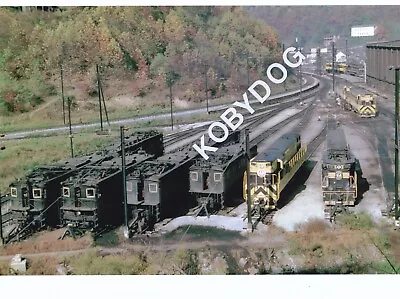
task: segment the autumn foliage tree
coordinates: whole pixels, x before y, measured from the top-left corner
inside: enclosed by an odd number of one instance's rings
[[[90,77],[96,64],[100,65],[104,76],[124,77],[140,83],[130,85],[136,95],[141,94],[144,84],[148,89],[165,87],[165,83],[171,75],[171,69],[180,77],[172,76],[192,98],[204,93],[204,65],[208,66],[207,71],[211,93],[218,96],[228,84],[237,90],[247,83],[243,75],[246,69],[246,56],[257,57],[257,62],[251,65],[251,71],[254,76],[262,72],[261,61],[280,61],[277,32],[262,21],[252,18],[243,8],[217,7],[70,7],[61,11],[44,13],[30,12],[13,12],[6,8],[0,8],[0,19],[6,20],[0,29],[0,107],[4,111],[28,111],[40,103],[44,97],[56,91],[51,79],[58,78],[60,62],[67,75]]]

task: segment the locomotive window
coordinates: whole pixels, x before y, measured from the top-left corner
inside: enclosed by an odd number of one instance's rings
[[[42,196],[42,190],[38,188],[34,188],[33,191],[33,198],[41,198]]]
[[[216,182],[220,182],[222,179],[222,174],[220,173],[214,173],[214,181]]]
[[[13,187],[11,187],[11,196],[13,197],[17,197],[17,188]]]
[[[198,173],[196,172],[190,172],[190,174],[191,180],[196,181],[198,181]]]
[[[133,190],[133,186],[132,181],[131,183],[130,181],[126,183],[127,191],[128,192],[132,192]]]
[[[156,187],[158,187],[157,183],[150,183],[149,186],[149,192],[152,193],[156,193],[158,188]]]
[[[95,196],[95,189],[93,188],[87,188],[86,191],[86,197],[89,198],[94,198]]]
[[[66,197],[70,197],[70,191],[69,187],[63,187],[63,196]]]

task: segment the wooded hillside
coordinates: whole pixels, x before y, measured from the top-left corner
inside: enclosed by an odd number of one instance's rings
[[[0,110],[2,114],[28,111],[41,103],[47,96],[60,94],[60,62],[63,66],[66,88],[70,85],[84,90],[85,94],[92,95],[96,92],[95,66],[99,63],[103,78],[129,79],[131,83],[128,92],[132,92],[135,96],[141,96],[178,81],[185,83],[184,98],[193,101],[200,92],[204,93],[204,74],[207,70],[209,90],[211,95],[221,95],[228,89],[236,89],[247,84],[246,68],[248,61],[251,74],[260,73],[272,62],[281,61],[277,32],[262,21],[252,17],[242,8],[216,7],[73,7],[54,12],[17,12],[4,7],[0,11],[0,18],[2,25],[0,29]]]

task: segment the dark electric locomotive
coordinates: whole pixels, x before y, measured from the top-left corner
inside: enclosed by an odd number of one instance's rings
[[[231,201],[226,204],[232,204],[235,197],[242,200],[241,187],[242,178],[247,165],[247,156],[245,150],[244,138],[237,135],[228,142],[221,146],[217,152],[213,152],[209,154],[209,159],[207,160],[200,156],[195,159],[193,164],[190,168],[190,192],[196,199],[201,211],[206,213],[223,208],[225,204],[225,200],[229,197]],[[255,156],[257,152],[257,146],[251,147],[251,158]]]
[[[90,165],[81,169],[71,176],[61,184],[62,193],[61,222],[64,225],[71,224],[75,227],[82,228],[89,228],[95,230],[102,228],[108,225],[117,225],[122,223],[123,219],[123,196],[122,165],[121,156],[115,156],[96,165]],[[131,153],[126,155],[126,160],[127,172],[133,166],[155,157],[139,150],[137,153]]]
[[[5,198],[11,202],[11,223],[16,226],[12,233],[18,233],[20,229],[29,226],[24,232],[40,229],[47,225],[53,227],[60,225],[60,215],[61,191],[60,184],[70,176],[83,167],[96,164],[108,159],[121,152],[120,143],[116,142],[105,149],[105,150],[79,157],[72,158],[62,162],[49,166],[40,166],[29,172],[25,178],[16,181],[10,184],[10,192]],[[150,153],[157,155],[162,155],[163,151],[163,134],[157,131],[145,131],[141,132],[135,132],[131,135],[125,138],[125,147],[127,153],[135,151],[142,147]]]
[[[17,231],[24,226],[30,224],[30,230],[43,228],[45,225],[56,226],[58,223],[58,213],[60,192],[59,187],[61,182],[75,170],[85,165],[90,164],[93,160],[100,159],[102,155],[95,155],[91,156],[87,156],[71,159],[63,163],[47,166],[37,167],[29,173],[24,179],[16,181],[10,184],[10,193],[12,217],[13,224],[17,225]]]
[[[188,176],[189,168],[192,163],[192,159],[195,155],[191,149],[185,147],[185,149],[168,154],[151,161],[147,161],[135,167],[135,170],[127,176],[127,201],[129,213],[128,229],[130,233],[142,233],[153,228],[154,224],[166,218],[184,215],[192,204],[188,198],[189,182]]]

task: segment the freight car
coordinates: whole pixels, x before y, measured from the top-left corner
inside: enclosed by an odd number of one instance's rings
[[[18,233],[25,226],[29,226],[30,231],[42,228],[47,225],[53,227],[59,224],[59,203],[58,201],[61,197],[60,183],[77,170],[87,165],[95,164],[108,159],[120,151],[120,143],[116,142],[102,150],[96,153],[74,158],[48,166],[37,167],[26,175],[25,179],[17,180],[10,184],[10,192],[5,198],[11,202],[11,211],[12,222],[15,227],[13,234]],[[160,155],[164,152],[163,143],[163,134],[155,130],[151,131],[135,132],[125,138],[126,150],[128,153],[136,150],[141,146],[151,153],[156,155]]]
[[[240,186],[243,174],[247,166],[247,156],[245,150],[244,138],[238,135],[236,139],[232,138],[231,140],[219,148],[218,152],[209,153],[209,159],[205,160],[201,157],[196,158],[193,165],[190,168],[190,192],[195,198],[200,208],[199,213],[204,210],[208,216],[208,211],[214,211],[224,207],[225,199],[238,196],[242,199]],[[254,145],[251,149],[251,159],[255,156],[258,148]]]
[[[306,154],[306,146],[302,147],[300,134],[294,133],[289,133],[283,135],[263,152],[259,154],[250,161],[250,199],[248,199],[246,191],[248,187],[247,180],[247,170],[244,174],[243,183],[243,195],[245,200],[251,200],[252,209],[255,215],[254,217],[258,219],[268,216],[269,212],[273,211],[277,209],[277,203],[280,198],[281,192],[293,177],[305,160]]]
[[[333,121],[328,123],[327,142],[327,148],[323,155],[321,184],[322,188],[322,192],[325,208],[325,218],[333,222],[335,215],[348,207],[354,207],[357,196],[357,176],[355,159],[346,142],[346,138],[342,128],[336,126]]]
[[[62,197],[62,205],[60,208],[60,221],[62,225],[71,225],[77,228],[85,229],[89,228],[95,231],[108,225],[117,225],[122,223],[123,217],[123,193],[122,168],[122,161],[120,156],[116,155],[109,159],[98,164],[84,167],[75,173],[66,180],[61,183]],[[143,151],[139,150],[135,153],[130,153],[126,155],[126,166],[128,172],[133,166],[155,157]]]
[[[359,88],[351,87],[344,86],[343,89],[339,89],[339,94],[342,100],[343,109],[353,111],[361,117],[366,118],[373,117],[377,116],[377,111],[378,113],[376,102],[373,95]]]
[[[127,201],[129,218],[127,235],[134,233],[142,233],[153,228],[154,224],[166,218],[184,215],[193,204],[188,196],[189,186],[189,180],[188,178],[189,168],[193,162],[194,151],[188,148],[168,154],[151,161],[147,161],[137,166],[134,171],[127,176]]]

